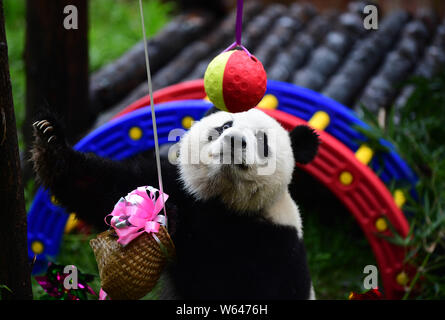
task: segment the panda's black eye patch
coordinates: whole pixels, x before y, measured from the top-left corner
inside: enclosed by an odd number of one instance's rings
[[[233,121],[229,121],[225,123],[222,126],[218,127],[215,128],[215,129],[218,133],[219,134],[221,135],[223,131],[228,129],[233,126]]]
[[[222,126],[216,127],[210,130],[209,136],[208,139],[209,142],[213,140],[213,138],[219,136],[226,130],[232,127],[233,125],[233,121],[229,121],[225,123]]]

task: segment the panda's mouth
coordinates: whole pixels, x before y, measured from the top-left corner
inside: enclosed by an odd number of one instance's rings
[[[225,171],[232,171],[236,170],[239,172],[246,172],[254,168],[263,168],[268,166],[268,161],[265,160],[253,163],[247,163],[246,159],[245,154],[239,159],[235,161],[233,153],[229,154],[230,161],[224,162],[224,154],[222,151],[217,153],[210,153],[209,156],[215,160],[216,160],[218,165]]]
[[[222,164],[219,170],[218,171],[222,174],[227,176],[228,177],[233,177],[234,173],[236,175],[241,173],[248,172],[250,168],[249,165],[245,164]]]
[[[227,165],[231,168],[239,169],[240,170],[245,171],[249,170],[250,166],[246,163],[246,161],[244,157],[241,159],[241,163],[237,162],[236,164],[232,156],[232,161],[228,164],[224,164],[222,165]]]
[[[214,153],[209,153],[209,156],[217,161],[217,163],[221,165],[221,166],[225,166],[238,168],[243,170],[247,170],[251,167],[247,164],[246,160],[245,153],[239,158],[235,161],[235,156],[233,152],[230,153],[226,155],[221,151],[222,152]]]
[[[231,163],[227,164],[221,164],[221,167],[227,170],[231,171],[232,170],[236,170],[247,171],[252,167],[247,164],[243,162],[244,163],[238,164]]]

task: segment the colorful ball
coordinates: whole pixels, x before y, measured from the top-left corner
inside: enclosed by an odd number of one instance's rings
[[[266,90],[267,78],[266,73],[260,61],[254,55],[250,56],[243,50],[232,50],[220,54],[211,61],[206,71],[204,78],[204,85],[207,96],[214,105],[221,110],[235,113],[246,111],[254,107],[260,102],[264,95]]]

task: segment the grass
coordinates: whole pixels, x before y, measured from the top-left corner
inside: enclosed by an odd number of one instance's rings
[[[89,246],[89,240],[95,236],[82,234],[66,234],[64,236],[60,253],[57,257],[54,262],[60,265],[75,265],[82,273],[94,275],[94,281],[89,284],[97,294],[100,288],[100,281],[97,266],[94,255],[91,248]],[[32,276],[32,284],[34,299],[37,300],[42,300],[51,299],[45,291],[41,287]]]
[[[89,55],[90,61],[90,69],[94,71],[117,58],[130,48],[136,43],[140,41],[142,36],[138,1],[121,0],[113,1],[113,7],[110,8],[110,0],[92,0],[89,7],[90,13],[89,45],[90,45]],[[174,7],[173,2],[162,2],[158,0],[154,1],[144,1],[144,15],[147,32],[147,36],[149,37],[157,33],[169,20],[172,14]]]
[[[24,62],[25,22],[25,13],[24,0],[4,0],[3,2],[6,25],[6,29],[8,48],[9,63],[14,103],[17,128],[21,128],[25,118],[25,66]],[[19,146],[22,150],[24,146],[21,132],[18,129],[19,141]]]
[[[363,283],[365,275],[362,271],[366,265],[377,265],[369,245],[360,230],[357,223],[349,213],[338,215],[335,220],[327,223],[323,215],[333,214],[328,209],[324,212],[317,213],[313,211],[305,215],[303,222],[305,231],[304,237],[307,250],[309,266],[317,299],[347,299],[351,292],[360,293],[364,292]]]
[[[364,292],[363,281],[366,276],[363,272],[365,266],[377,264],[370,247],[357,222],[343,204],[325,187],[312,176],[300,169],[296,169],[296,176],[290,189],[300,208],[303,222],[304,240],[307,251],[309,267],[317,299],[347,299],[351,292],[360,293]]]
[[[394,110],[387,117],[383,129],[379,126],[375,117],[369,114],[365,114],[365,119],[370,125],[369,136],[384,138],[392,142],[400,154],[414,170],[419,179],[415,189],[417,196],[414,198],[408,195],[408,201],[403,210],[410,213],[410,233],[406,239],[396,235],[391,241],[406,248],[408,253],[406,263],[415,266],[417,271],[408,284],[405,299],[445,299],[445,278],[443,274],[445,270],[445,146],[443,142],[445,138],[445,74],[445,70],[432,79],[414,78],[409,82],[415,86],[415,90],[396,118]]]

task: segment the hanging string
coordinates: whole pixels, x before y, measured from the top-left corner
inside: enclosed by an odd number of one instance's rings
[[[242,27],[243,9],[243,0],[238,0],[237,3],[237,7],[236,26],[236,44],[239,46],[241,46],[242,31]]]
[[[145,26],[143,11],[142,0],[139,0],[139,4],[141,20],[142,29],[144,45],[147,77],[147,82],[150,100],[151,113],[154,137],[156,161],[158,177],[159,188],[161,195],[163,204],[164,202],[165,204],[164,197],[163,182],[162,175],[160,157],[158,137],[154,104],[153,94],[152,83],[149,60]],[[168,228],[168,222],[166,210],[164,204],[163,208],[165,219],[165,227]]]
[[[239,47],[243,50],[251,57],[251,53],[243,46],[241,42],[242,36],[243,13],[243,6],[244,0],[237,0],[236,26],[235,35],[236,41],[233,43],[226,49],[223,52],[229,51]]]

